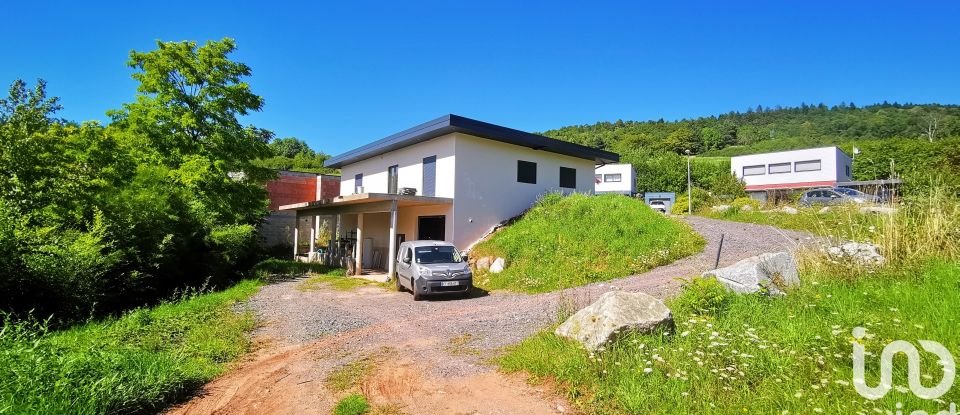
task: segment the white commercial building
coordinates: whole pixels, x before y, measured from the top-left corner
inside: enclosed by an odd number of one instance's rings
[[[731,158],[731,167],[733,174],[744,182],[746,190],[753,195],[764,194],[769,191],[784,189],[795,189],[836,186],[839,182],[849,182],[851,178],[852,159],[836,146],[828,147],[737,156]]]
[[[628,195],[633,195],[636,191],[636,184],[635,173],[631,164],[623,164],[615,163],[611,164],[598,165],[595,170],[594,181],[594,190],[596,194],[605,193],[614,193]]]
[[[620,158],[617,154],[462,117],[451,114],[376,141],[327,160],[325,166],[341,169],[340,197],[285,206],[280,209],[295,210],[299,217],[333,216],[340,236],[348,241],[358,264],[363,267],[387,270],[392,276],[397,243],[407,240],[444,240],[452,242],[460,249],[466,249],[501,223],[520,214],[533,205],[546,192],[565,192],[594,193],[594,165],[617,162]]]

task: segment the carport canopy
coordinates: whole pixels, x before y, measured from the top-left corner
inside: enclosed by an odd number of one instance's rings
[[[388,258],[388,275],[394,279],[396,257],[397,213],[399,207],[450,204],[454,203],[452,198],[379,193],[363,193],[351,195],[341,196],[335,198],[280,206],[279,211],[295,211],[297,224],[302,216],[358,214],[358,227],[357,242],[354,248],[354,258],[356,262],[357,274],[361,271],[362,264],[363,238],[362,232],[363,222],[363,213],[374,213],[385,212],[389,213],[390,218]],[[294,255],[296,258],[299,239],[299,229],[294,227]],[[311,227],[311,252],[314,248],[316,227]]]

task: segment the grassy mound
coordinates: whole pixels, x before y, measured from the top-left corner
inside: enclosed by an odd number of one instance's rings
[[[617,195],[603,195],[593,196],[578,194],[567,196],[549,194],[514,224],[474,247],[470,255],[475,258],[487,256],[503,257],[508,267],[500,274],[489,273],[478,275],[474,282],[483,289],[505,289],[527,292],[546,292],[636,274],[698,252],[703,248],[705,241],[688,226],[653,211],[640,200]]]
[[[82,414],[155,412],[184,397],[222,372],[229,363],[246,352],[250,344],[249,334],[255,324],[252,312],[236,312],[235,305],[257,292],[260,282],[248,280],[222,292],[187,295],[181,300],[131,312],[120,318],[87,324],[63,331],[48,332],[43,323],[5,322],[0,330],[0,413],[61,413]]]

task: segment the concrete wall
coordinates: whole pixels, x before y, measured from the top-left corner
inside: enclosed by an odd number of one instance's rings
[[[284,171],[280,171],[277,179],[266,183],[266,188],[268,193],[270,213],[259,229],[261,247],[269,247],[293,244],[294,213],[278,211],[279,206],[297,203],[313,201],[338,196],[340,189],[340,176]],[[304,225],[304,221],[310,218],[303,218],[300,225],[302,241],[309,241],[309,224]]]
[[[547,192],[560,191],[565,193],[576,192],[593,194],[594,188],[594,161],[494,141],[462,134],[456,134],[456,152],[459,156],[456,165],[456,193],[453,210],[453,226],[455,233],[452,241],[459,249],[466,249],[498,223],[518,215],[533,205],[540,196]],[[537,184],[518,183],[517,178],[517,160],[537,162]],[[576,169],[576,189],[560,189],[559,184],[559,170],[560,166]]]
[[[365,193],[387,193],[388,187],[388,179],[387,170],[390,166],[398,165],[398,188],[409,187],[417,189],[417,195],[423,195],[423,158],[436,155],[436,187],[434,196],[450,198],[454,197],[455,156],[454,139],[453,134],[446,135],[344,166],[341,170],[342,176],[340,187],[340,195],[344,196],[354,194],[354,179],[356,174],[363,174],[363,185]]]
[[[631,164],[622,163],[624,164],[609,164],[596,167],[594,180],[595,184],[594,189],[595,193],[616,193],[628,195],[633,195],[636,191],[636,183],[635,172]],[[621,174],[621,182],[608,182],[604,181],[604,175],[609,175],[612,174]]]
[[[731,157],[731,168],[734,175],[743,180],[748,190],[799,187],[832,186],[838,181],[850,180],[845,171],[851,164],[850,158],[836,147],[819,148]],[[795,171],[795,163],[811,160],[821,160],[821,168],[817,171]],[[770,164],[791,163],[790,171],[783,173],[770,173]],[[764,174],[743,176],[745,166],[764,166]]]

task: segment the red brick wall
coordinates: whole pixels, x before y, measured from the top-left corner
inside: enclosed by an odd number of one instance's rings
[[[327,176],[314,174],[280,171],[278,179],[266,183],[266,187],[270,201],[269,211],[276,211],[280,206],[304,202],[308,202],[335,197],[339,195],[340,178],[335,176]]]
[[[335,198],[340,195],[340,187],[341,179],[337,176],[320,176],[318,179],[318,184],[319,188],[317,192],[318,196],[318,200]]]

